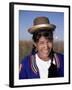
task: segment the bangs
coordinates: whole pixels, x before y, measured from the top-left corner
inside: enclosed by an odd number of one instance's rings
[[[43,36],[47,39],[52,41],[53,39],[53,32],[51,31],[41,30],[39,31],[38,31],[33,34],[33,38],[34,42],[38,42],[41,36]]]

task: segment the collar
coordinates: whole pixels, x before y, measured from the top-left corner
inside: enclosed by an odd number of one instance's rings
[[[36,59],[35,55],[30,55],[31,68],[34,73],[37,74],[39,73],[39,70],[36,63]],[[58,69],[60,67],[60,63],[59,58],[55,52],[53,59],[55,60],[51,60],[53,61],[51,63],[55,64],[57,67]]]

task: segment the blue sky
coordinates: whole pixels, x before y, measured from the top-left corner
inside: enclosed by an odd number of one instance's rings
[[[45,16],[49,18],[51,24],[55,24],[56,26],[56,28],[54,32],[54,38],[60,40],[64,40],[64,13],[62,12],[50,12],[46,11],[48,12],[42,11],[30,11],[20,10],[19,13],[19,39],[22,40],[31,40],[32,35],[29,33],[28,32],[28,28],[30,28],[33,24],[34,17],[35,18],[39,16]]]

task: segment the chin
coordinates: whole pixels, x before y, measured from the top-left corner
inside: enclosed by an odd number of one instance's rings
[[[46,58],[50,55],[46,54],[48,55],[43,55],[44,58]]]

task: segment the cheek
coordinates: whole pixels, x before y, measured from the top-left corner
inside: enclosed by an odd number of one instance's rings
[[[52,43],[48,43],[48,47],[52,48],[53,46],[53,44]]]
[[[37,44],[36,47],[37,51],[41,52],[43,49],[43,45],[41,45]]]
[[[38,45],[36,47],[38,51],[41,50],[42,46]]]

